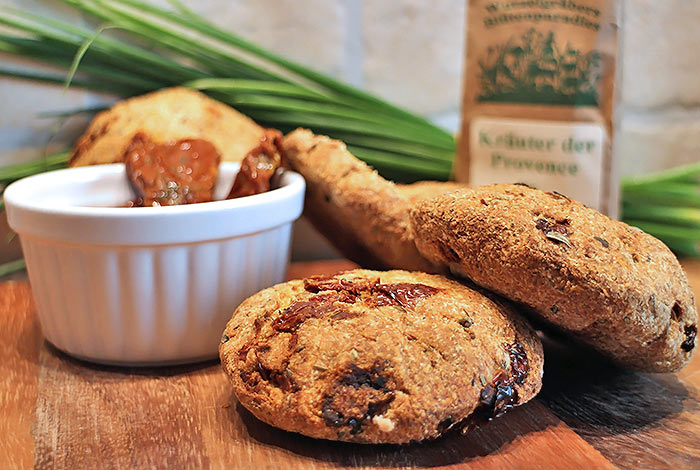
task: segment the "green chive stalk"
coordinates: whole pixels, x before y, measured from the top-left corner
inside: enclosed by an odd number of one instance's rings
[[[622,183],[623,219],[626,223],[637,227],[662,240],[678,255],[700,257],[700,164],[696,163],[646,175],[624,179]]]
[[[625,203],[623,209],[624,216],[626,220],[648,220],[672,226],[684,227],[700,229],[700,208],[688,207],[676,207],[653,204],[636,204],[627,200]]]
[[[21,259],[9,262],[0,265],[0,278],[14,273],[25,269],[26,265],[24,259]]]
[[[45,158],[2,167],[0,167],[0,186],[6,186],[12,182],[21,178],[35,174],[65,167],[69,157],[69,152],[64,152],[46,156]]]

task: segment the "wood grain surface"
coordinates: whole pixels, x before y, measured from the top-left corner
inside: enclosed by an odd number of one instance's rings
[[[700,358],[678,374],[643,374],[618,369],[592,354],[553,340],[546,340],[545,387],[538,398],[466,436],[452,434],[431,443],[408,446],[365,446],[315,440],[275,429],[262,423],[238,405],[218,362],[176,367],[141,369],[98,366],[72,359],[45,342],[40,333],[28,284],[22,281],[0,282],[0,469],[31,468],[81,469],[180,468],[260,469],[391,468],[510,469],[700,469]],[[351,268],[347,261],[293,264],[288,275],[293,278]],[[685,262],[694,289],[700,289],[700,262]]]

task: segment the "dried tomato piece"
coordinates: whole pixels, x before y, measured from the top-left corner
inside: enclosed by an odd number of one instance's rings
[[[229,199],[252,195],[265,192],[269,190],[271,185],[271,180],[275,173],[282,163],[282,159],[280,151],[282,135],[279,131],[272,129],[267,129],[260,141],[260,144],[249,152],[242,161],[240,169],[234,181],[232,189],[227,198]]]
[[[132,186],[137,193],[138,201],[135,205],[148,206],[169,206],[213,201],[214,188],[218,175],[218,168],[222,157],[210,142],[200,139],[186,139],[163,144],[156,143],[143,133],[137,133],[132,139],[125,153],[126,172]]]

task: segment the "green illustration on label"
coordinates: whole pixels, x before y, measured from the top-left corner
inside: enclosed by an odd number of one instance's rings
[[[555,34],[551,31],[544,34],[532,28],[519,37],[512,37],[505,44],[489,46],[485,55],[479,60],[481,91],[477,99],[482,102],[500,102],[542,104],[576,106],[598,106],[601,77],[601,54],[595,50],[584,52],[574,48],[568,43],[562,48],[556,41]]]

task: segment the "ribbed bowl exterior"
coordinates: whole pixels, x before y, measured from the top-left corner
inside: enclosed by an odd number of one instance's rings
[[[291,222],[277,227],[245,236],[186,244],[147,246],[116,246],[69,244],[20,235],[42,330],[47,339],[59,349],[77,357],[108,364],[131,365],[151,365],[194,362],[217,357],[221,333],[237,306],[245,299],[262,289],[284,281],[289,254]]]

